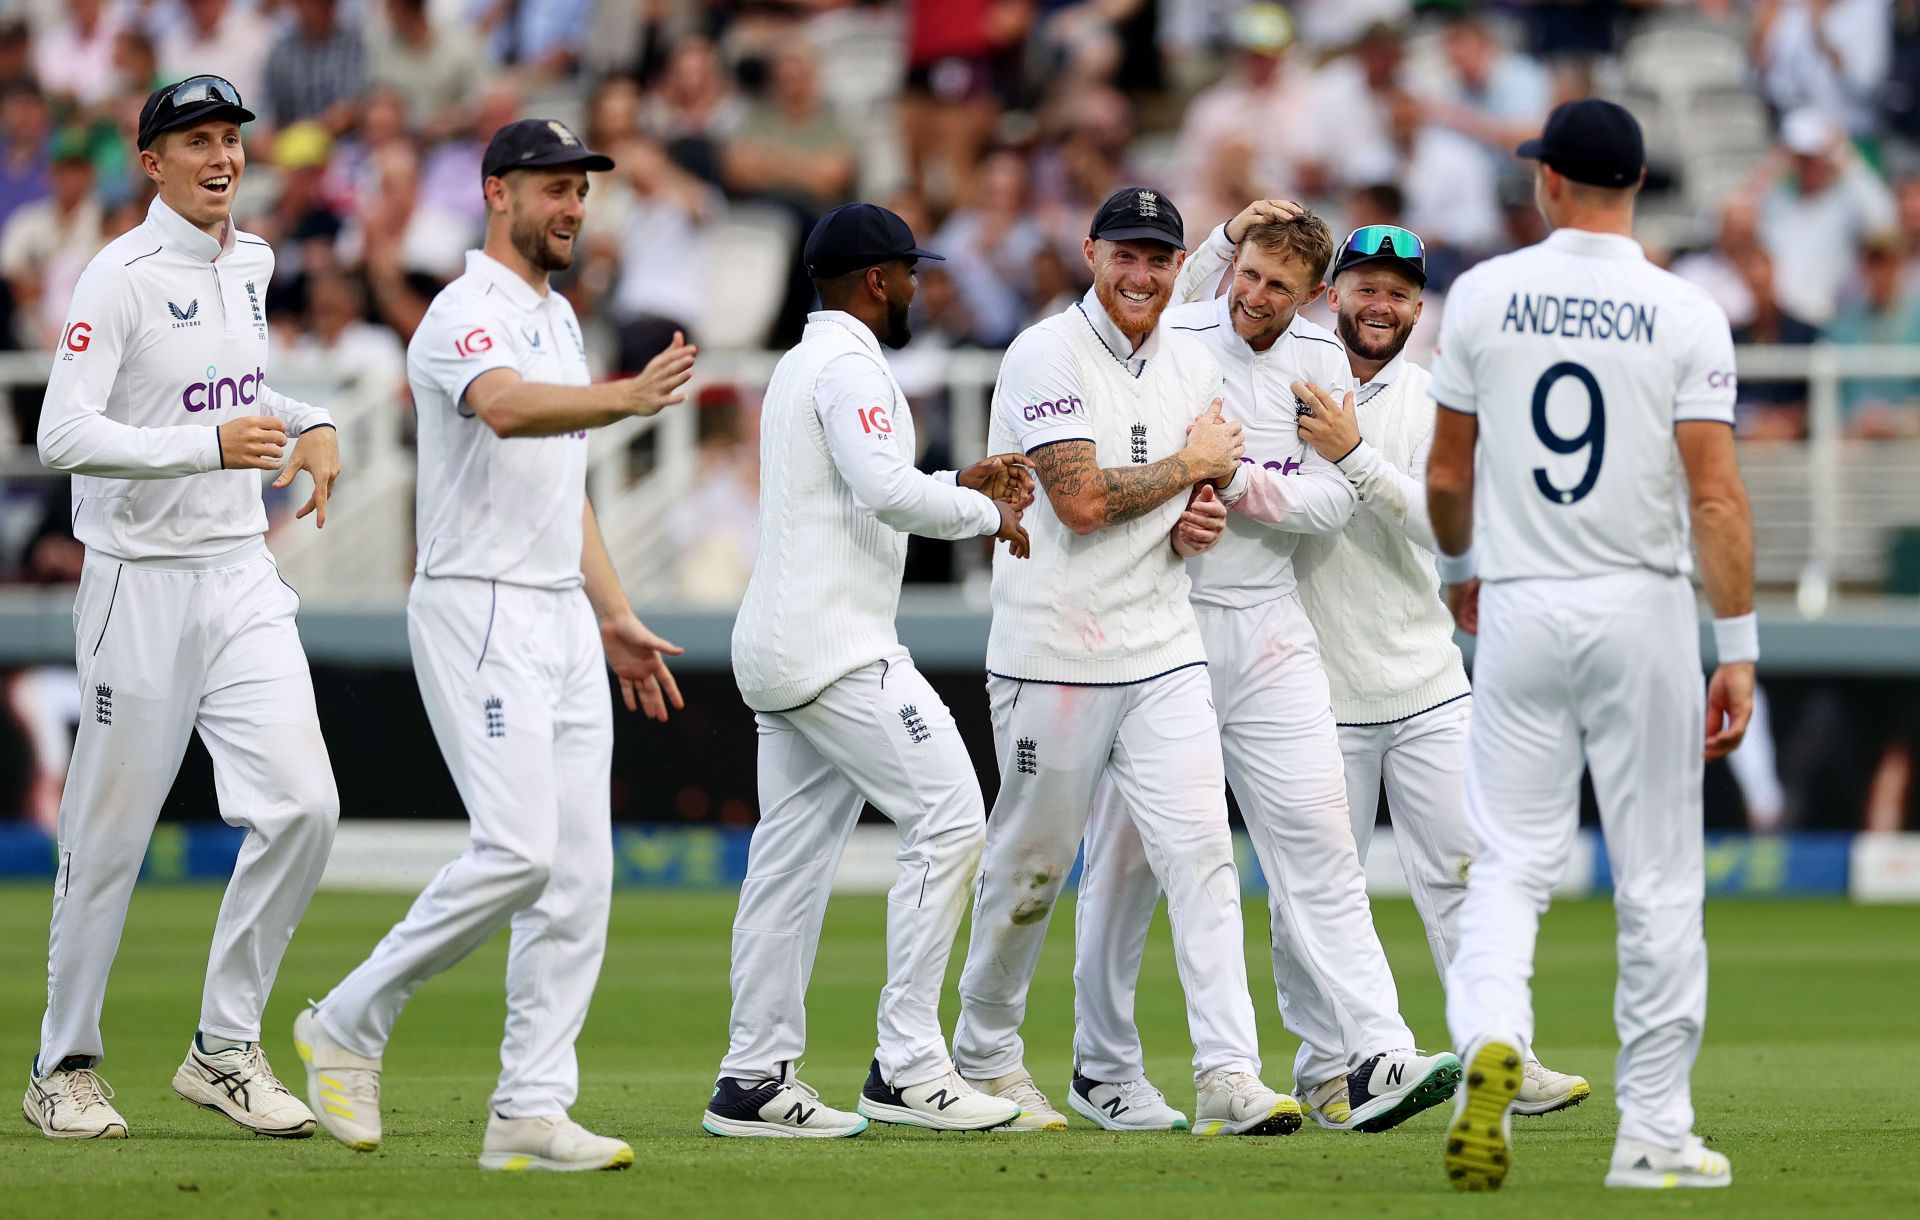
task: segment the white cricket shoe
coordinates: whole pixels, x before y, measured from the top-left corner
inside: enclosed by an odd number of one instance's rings
[[[1350,1130],[1351,1107],[1349,1100],[1347,1075],[1343,1074],[1296,1094],[1296,1098],[1305,1112],[1322,1128],[1330,1130]]]
[[[757,1080],[719,1077],[700,1126],[715,1136],[774,1138],[836,1138],[857,1136],[870,1126],[867,1117],[834,1109],[821,1102],[817,1091],[797,1079],[793,1063],[782,1063],[779,1076]]]
[[[997,1129],[1007,1131],[1058,1131],[1068,1129],[1068,1119],[1055,1108],[1034,1081],[1030,1073],[1023,1068],[995,1078],[975,1079],[969,1078],[965,1081],[980,1093],[1010,1101],[1021,1109],[1017,1118]]]
[[[1515,1115],[1538,1116],[1577,1106],[1591,1094],[1589,1081],[1581,1076],[1557,1072],[1546,1068],[1537,1060],[1528,1059],[1524,1066],[1524,1075],[1520,1091],[1513,1107]]]
[[[1653,1189],[1693,1188],[1717,1188],[1729,1186],[1732,1180],[1730,1160],[1722,1154],[1705,1148],[1698,1136],[1689,1134],[1681,1148],[1674,1150],[1643,1141],[1624,1138],[1617,1139],[1604,1185],[1610,1187]]]
[[[951,1068],[937,1079],[896,1089],[886,1082],[875,1059],[857,1105],[858,1113],[874,1121],[949,1131],[976,1131],[1002,1126],[1021,1117],[1021,1107],[1013,1101],[976,1090]]]
[[[1164,1094],[1143,1077],[1114,1083],[1096,1081],[1075,1071],[1068,1095],[1070,1106],[1078,1113],[1105,1129],[1113,1131],[1184,1131],[1190,1128],[1188,1116],[1166,1104]]]
[[[1195,1120],[1190,1133],[1195,1136],[1240,1135],[1288,1135],[1298,1130],[1302,1123],[1301,1109],[1294,1097],[1271,1090],[1255,1076],[1248,1073],[1215,1069],[1198,1078]]]
[[[277,1078],[259,1044],[213,1052],[202,1051],[197,1035],[172,1081],[173,1090],[184,1099],[225,1116],[243,1128],[260,1135],[283,1138],[308,1138],[315,1132],[315,1115]]]
[[[61,1066],[42,1076],[30,1075],[23,1103],[23,1117],[50,1138],[71,1139],[127,1139],[129,1134],[127,1122],[110,1103],[114,1092],[91,1067],[78,1065],[86,1061],[77,1055],[63,1062],[77,1064],[72,1067]]]
[[[1449,1051],[1428,1057],[1413,1049],[1399,1049],[1375,1055],[1347,1074],[1347,1128],[1373,1134],[1392,1129],[1425,1110],[1452,1098],[1462,1075],[1460,1060]]]
[[[1468,1045],[1465,1057],[1465,1082],[1456,1092],[1454,1115],[1449,1124],[1445,1146],[1444,1167],[1451,1184],[1464,1191],[1498,1190],[1504,1182],[1511,1164],[1510,1109],[1523,1081],[1522,1060],[1519,1041],[1496,1037]]]
[[[294,1019],[293,1034],[295,1048],[306,1069],[308,1099],[318,1124],[341,1143],[357,1151],[369,1152],[377,1149],[381,1140],[380,1089],[381,1059],[363,1057],[335,1043],[316,1022],[311,1006]]]
[[[478,1163],[482,1170],[506,1172],[542,1171],[571,1172],[627,1169],[635,1163],[632,1149],[623,1141],[594,1134],[562,1114],[513,1120],[493,1113],[490,1117]]]

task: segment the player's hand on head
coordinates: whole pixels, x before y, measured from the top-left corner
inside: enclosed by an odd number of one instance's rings
[[[664,658],[682,654],[684,650],[652,632],[630,612],[624,615],[601,622],[601,633],[608,664],[619,679],[623,699],[629,711],[642,711],[650,719],[665,722],[668,718],[668,706],[681,710],[685,703]]]
[[[1186,455],[1193,467],[1192,473],[1196,481],[1230,478],[1245,448],[1242,425],[1236,421],[1225,420],[1221,414],[1222,400],[1216,397],[1189,428]]]
[[[269,416],[246,416],[227,421],[218,427],[218,441],[223,469],[278,469],[283,459],[287,436],[287,426],[283,420]]]
[[[1477,635],[1478,619],[1478,596],[1481,584],[1477,577],[1463,583],[1445,586],[1446,603],[1460,630],[1470,635]]]
[[[1226,224],[1226,235],[1227,239],[1236,244],[1243,239],[1248,229],[1260,224],[1285,222],[1306,214],[1307,209],[1297,202],[1283,199],[1259,199],[1250,203]]]
[[[272,486],[282,488],[290,485],[299,471],[306,470],[313,481],[313,492],[308,502],[295,513],[296,520],[316,513],[316,527],[324,528],[331,492],[340,472],[337,429],[331,427],[317,427],[302,433],[295,442],[291,457]]]
[[[1740,746],[1752,717],[1755,685],[1755,665],[1751,662],[1718,665],[1710,677],[1706,713],[1704,756],[1709,762],[1724,758]]]
[[[1312,382],[1296,381],[1290,385],[1297,399],[1309,408],[1300,412],[1296,420],[1299,435],[1315,448],[1316,452],[1330,461],[1337,461],[1351,453],[1361,440],[1352,392],[1347,393],[1342,401],[1338,400],[1327,390]]]
[[[685,396],[679,392],[691,378],[698,349],[696,345],[685,343],[683,332],[675,331],[672,344],[652,358],[641,372],[624,383],[629,393],[631,410],[634,415],[649,416],[665,408],[683,402]]]
[[[1007,542],[1012,556],[1021,559],[1030,557],[1030,540],[1021,520],[1021,509],[1003,500],[995,500],[1001,521],[999,530],[994,534],[995,540]]]

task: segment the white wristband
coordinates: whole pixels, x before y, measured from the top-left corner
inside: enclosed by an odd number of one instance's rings
[[[1472,579],[1477,570],[1477,551],[1475,546],[1471,544],[1465,553],[1456,556],[1441,552],[1437,555],[1437,564],[1438,572],[1443,584],[1450,585],[1460,584]]]
[[[1755,663],[1759,656],[1759,646],[1756,615],[1751,612],[1745,615],[1729,618],[1716,618],[1713,623],[1718,664]]]

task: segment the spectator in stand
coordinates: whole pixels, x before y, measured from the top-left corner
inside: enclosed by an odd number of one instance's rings
[[[1401,89],[1389,99],[1389,136],[1399,167],[1396,179],[1406,201],[1406,226],[1421,234],[1429,246],[1428,274],[1443,285],[1473,260],[1503,247],[1504,225],[1494,164],[1470,139],[1431,120],[1426,102]]]
[[[107,99],[114,82],[113,63],[114,41],[123,23],[104,0],[65,0],[63,17],[51,27],[42,30],[35,41],[34,56],[35,72],[41,88],[64,106],[86,110]]]
[[[303,325],[297,332],[289,335],[281,322],[273,325],[276,376],[283,380],[308,379],[329,383],[344,378],[347,393],[397,396],[405,375],[405,353],[391,328],[366,321],[366,294],[355,277],[335,266],[316,268],[308,277]]]
[[[1315,113],[1315,96],[1310,65],[1288,54],[1296,36],[1291,16],[1278,4],[1258,3],[1245,7],[1233,21],[1232,36],[1239,60],[1232,74],[1196,97],[1187,109],[1178,140],[1178,181],[1198,184],[1214,177],[1223,157],[1221,145],[1251,144],[1261,161],[1255,177],[1275,192],[1290,198],[1318,193],[1327,182],[1313,123],[1302,119]],[[1188,218],[1193,224],[1203,223],[1198,216]]]
[[[487,84],[466,107],[467,125],[432,145],[421,161],[420,207],[425,224],[444,225],[451,234],[463,234],[477,243],[485,225],[484,195],[476,186],[482,179],[482,161],[487,142],[502,127],[521,117],[524,100],[517,78],[504,75]],[[444,263],[456,275],[464,261]],[[450,248],[442,257],[450,260],[454,253]],[[398,102],[401,94],[387,94]]]
[[[1782,125],[1780,157],[1789,169],[1776,180],[1762,207],[1761,235],[1780,277],[1783,306],[1818,327],[1833,317],[1838,290],[1852,275],[1856,249],[1868,234],[1893,228],[1897,220],[1891,192],[1834,122],[1819,111],[1806,108],[1789,114]]]
[[[171,82],[197,74],[213,70],[233,84],[244,100],[263,96],[263,74],[274,31],[270,20],[255,8],[227,0],[180,0],[184,18],[173,23],[156,41],[160,71]]]
[[[0,92],[19,84],[35,84],[33,61],[33,44],[28,25],[24,21],[9,18],[0,20]]]
[[[1118,90],[1104,86],[1089,86],[1068,99],[1059,109],[1068,124],[1061,138],[1042,147],[1033,157],[1031,177],[1037,222],[1076,280],[1085,270],[1082,246],[1086,235],[1087,218],[1112,191],[1131,181],[1151,186],[1127,159],[1133,133],[1131,102]]]
[[[93,192],[94,176],[84,131],[68,128],[54,141],[49,198],[17,207],[0,230],[0,274],[6,277],[14,305],[15,334],[20,346],[29,350],[51,350],[60,334],[74,290],[85,267],[105,242],[103,209]]]
[[[1872,235],[1860,247],[1860,274],[1826,333],[1828,339],[1836,343],[1920,347],[1920,302],[1903,281],[1904,238],[1895,232]],[[1850,378],[1842,383],[1842,414],[1850,435],[1875,439],[1920,435],[1920,377],[1890,377],[1886,378]]]
[[[1807,107],[1839,123],[1854,137],[1869,138],[1876,133],[1878,93],[1886,79],[1890,61],[1892,29],[1889,0],[1754,0],[1751,55],[1765,96],[1781,114]]]
[[[1820,330],[1785,307],[1777,294],[1773,259],[1763,247],[1747,251],[1738,264],[1754,306],[1753,318],[1745,325],[1731,328],[1734,344],[1806,345],[1820,340]],[[1759,440],[1793,440],[1805,436],[1808,385],[1803,381],[1764,381],[1743,378],[1739,383],[1736,402],[1736,428],[1741,437]]]
[[[1026,161],[1018,152],[1003,149],[987,155],[976,170],[972,205],[954,213],[932,239],[932,248],[948,253],[952,265],[942,268],[968,319],[966,333],[978,346],[1005,347],[1033,316],[1030,279],[1033,260],[1047,238],[1033,218]],[[924,306],[922,314],[946,316],[937,303]],[[927,277],[922,273],[919,301],[928,296]],[[925,332],[916,328],[919,348],[925,349]]]
[[[1396,30],[1410,24],[1412,4],[1407,0],[1295,0],[1292,7],[1298,23],[1301,43],[1305,47],[1317,50],[1349,47],[1365,41],[1371,31],[1384,28]]]
[[[1746,262],[1750,255],[1761,248],[1758,205],[1750,195],[1737,192],[1729,197],[1721,209],[1715,243],[1710,249],[1682,256],[1674,262],[1671,271],[1706,291],[1726,313],[1731,327],[1740,328],[1753,322],[1757,308],[1750,286]]]
[[[586,35],[593,15],[593,0],[482,0],[485,15],[480,28],[492,32],[491,51],[494,59],[514,65],[531,85],[573,77],[578,69]]]
[[[675,44],[666,62],[657,89],[643,103],[642,117],[644,129],[663,141],[675,162],[716,186],[722,183],[721,150],[744,123],[745,105],[737,95],[713,42],[705,37],[691,36]]]
[[[1906,276],[1907,291],[1920,297],[1920,173],[1914,173],[1901,180],[1896,191],[1897,227],[1902,236],[1907,251]]]
[[[24,204],[46,198],[51,191],[49,144],[53,122],[44,96],[31,83],[17,83],[7,87],[0,99],[0,224],[4,224],[13,211]]]
[[[1390,116],[1388,103],[1398,83],[1405,55],[1400,31],[1391,25],[1378,21],[1365,29],[1351,51],[1327,62],[1315,77],[1315,127],[1338,145],[1337,155],[1327,157],[1333,185],[1343,187],[1362,185],[1394,159],[1389,136]],[[1245,193],[1240,200],[1267,196]],[[1372,167],[1369,172],[1359,172],[1361,166]]]
[[[362,32],[339,19],[338,0],[292,0],[295,22],[272,47],[266,64],[265,111],[263,117],[275,128],[305,119],[317,120],[337,136],[354,126],[356,106],[367,85],[367,54]]]
[[[279,173],[279,186],[269,211],[254,220],[251,228],[276,251],[275,274],[268,288],[267,305],[270,320],[284,311],[297,312],[305,308],[305,275],[309,266],[329,262],[343,223],[320,189],[334,144],[325,127],[311,121],[292,124],[278,132],[271,144],[271,161]]]
[[[405,101],[409,128],[430,143],[452,134],[472,120],[473,101],[481,92],[487,72],[480,43],[465,26],[455,23],[435,26],[427,14],[427,0],[385,0],[389,35],[372,43],[369,78],[372,87],[397,92]]]
[[[717,190],[674,164],[661,143],[649,137],[635,134],[619,145],[606,145],[634,198],[612,236],[618,248],[618,272],[609,307],[617,328],[617,371],[636,371],[671,344],[676,331],[694,343],[709,305],[708,292],[716,272],[712,225],[724,214],[725,203]]]
[[[1484,18],[1463,9],[1448,19],[1443,35],[1443,46],[1449,73],[1438,97],[1425,100],[1431,120],[1473,139],[1499,175],[1531,181],[1531,170],[1512,155],[1516,145],[1537,135],[1553,101],[1550,75],[1537,61],[1505,46]]]
[[[901,129],[910,191],[944,206],[963,201],[972,170],[992,130],[1000,108],[994,85],[995,56],[1023,40],[1032,24],[1038,5],[1027,0],[906,0],[907,74],[900,102]]]

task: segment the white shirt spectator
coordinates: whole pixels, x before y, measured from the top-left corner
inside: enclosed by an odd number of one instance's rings
[[[648,315],[696,328],[706,315],[715,267],[712,226],[705,218],[693,215],[665,192],[633,197],[619,234],[619,277],[613,292],[612,311],[621,322]],[[709,192],[708,215],[719,214],[725,204],[717,192]]]
[[[161,76],[170,82],[205,72],[214,72],[233,84],[244,102],[256,108],[264,103],[263,80],[264,65],[276,30],[269,19],[230,0],[200,0],[200,5],[188,4],[189,10],[203,6],[221,9],[209,33],[195,26],[192,12],[169,26],[156,45],[157,60]]]
[[[16,332],[33,349],[49,348],[60,334],[66,311],[83,271],[104,243],[103,208],[96,198],[89,195],[64,217],[53,198],[22,205],[9,216],[0,234],[0,274],[15,282],[26,276],[39,282],[38,311],[34,317],[16,319]]]
[[[1499,206],[1497,179],[1493,164],[1474,141],[1455,132],[1429,124],[1422,127],[1397,177],[1406,202],[1406,225],[1428,240],[1466,250],[1489,250],[1504,244],[1504,225]]]
[[[101,103],[114,92],[118,78],[114,70],[114,44],[124,24],[118,8],[92,0],[89,5],[100,13],[91,30],[83,32],[72,14],[38,36],[34,48],[34,72],[43,90],[50,94],[70,96],[85,107]]]
[[[1887,77],[1891,52],[1892,23],[1889,0],[1827,0],[1815,25],[1814,6],[1807,0],[1782,0],[1761,48],[1759,68],[1762,88],[1771,102],[1782,112],[1811,105],[1846,126],[1853,135],[1872,134],[1876,125],[1875,95]]]
[[[1892,194],[1878,175],[1857,156],[1847,153],[1834,181],[1817,194],[1804,195],[1790,182],[1777,183],[1762,205],[1761,237],[1774,261],[1779,302],[1786,310],[1819,327],[1833,317],[1840,288],[1853,276],[1858,245],[1865,235],[1895,228],[1897,216]]]

